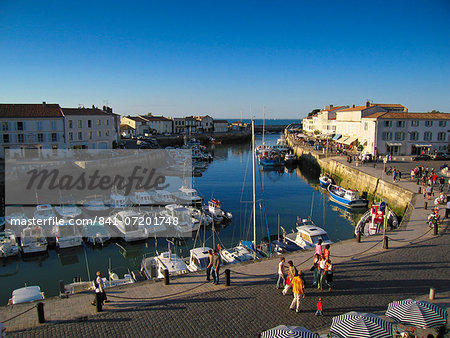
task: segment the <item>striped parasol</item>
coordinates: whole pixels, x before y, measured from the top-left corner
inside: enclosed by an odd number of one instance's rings
[[[370,337],[385,338],[392,337],[392,324],[373,314],[367,313],[360,313],[352,311],[333,318],[330,330],[331,333],[336,334],[341,337],[347,338],[351,337],[358,338]]]
[[[386,315],[399,323],[420,328],[430,328],[445,325],[447,318],[447,311],[438,305],[430,303],[426,301],[418,301],[410,299],[392,302],[388,305],[388,309]]]
[[[276,337],[283,338],[299,337],[306,338],[319,338],[319,335],[318,335],[303,327],[297,326],[292,326],[280,325],[276,327],[261,333],[261,338],[272,338]]]

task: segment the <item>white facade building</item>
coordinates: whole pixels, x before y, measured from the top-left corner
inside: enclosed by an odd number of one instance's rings
[[[169,119],[162,116],[155,116],[151,115],[127,116],[121,117],[121,124],[128,125],[135,129],[137,136],[148,136],[154,134],[158,134],[173,133],[173,120]]]
[[[227,132],[228,130],[228,121],[226,120],[214,120],[213,123],[214,128],[214,132]]]

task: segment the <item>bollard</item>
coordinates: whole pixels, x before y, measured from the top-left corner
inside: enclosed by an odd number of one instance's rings
[[[103,294],[99,292],[97,293],[96,294],[96,308],[97,312],[102,312],[102,306],[103,298]]]
[[[45,323],[44,308],[44,303],[40,302],[37,305],[37,309],[38,321],[40,324]]]
[[[383,247],[384,249],[388,249],[389,248],[388,243],[388,237],[386,236],[384,236],[383,241]]]
[[[67,296],[65,291],[65,287],[64,282],[63,280],[59,280],[59,285],[60,297],[62,298]]]
[[[359,230],[356,236],[356,242],[359,243],[361,242],[361,233]]]
[[[434,300],[435,298],[435,290],[436,292],[435,288],[430,288],[429,297],[430,300]]]
[[[418,188],[418,194],[421,194],[422,193],[422,189],[420,185]]]
[[[230,286],[231,283],[230,279],[231,279],[230,275],[231,271],[229,269],[225,269],[225,286]]]
[[[164,271],[164,283],[165,285],[169,285],[170,284],[169,277],[169,271],[170,270],[166,269]]]
[[[428,204],[426,200],[424,203],[424,209],[427,210],[427,204]]]
[[[438,222],[436,219],[433,224],[434,234],[435,236],[439,235],[439,229]]]

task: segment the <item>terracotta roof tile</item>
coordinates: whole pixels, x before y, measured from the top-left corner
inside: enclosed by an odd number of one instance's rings
[[[43,104],[0,104],[0,118],[54,118],[63,117],[63,114],[61,108],[58,104],[47,104],[41,103]]]
[[[62,108],[63,114],[66,115],[84,116],[89,115],[103,115],[110,116],[110,114],[98,108]]]
[[[364,118],[372,118],[395,119],[412,119],[433,120],[450,120],[450,113],[423,113],[391,112],[379,112],[363,117]]]
[[[340,112],[349,111],[361,111],[367,109],[367,107],[365,106],[355,106],[357,107],[352,107],[340,110]]]

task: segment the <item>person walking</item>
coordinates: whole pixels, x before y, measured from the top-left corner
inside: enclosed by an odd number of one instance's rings
[[[298,274],[298,272],[295,266],[294,265],[292,260],[288,261],[288,273],[285,287],[282,292],[283,296],[284,294],[285,296],[291,287],[291,282],[296,273]]]
[[[317,286],[318,289],[323,290],[323,287],[324,275],[326,271],[326,261],[322,254],[322,256],[320,257],[319,264],[319,278]]]
[[[331,292],[333,277],[333,266],[330,259],[326,261],[325,272],[325,281],[329,289],[328,292]]]
[[[105,286],[103,281],[101,272],[99,271],[98,270],[96,274],[97,276],[94,282],[95,289],[95,293],[96,295],[94,299],[91,304],[94,306],[98,305],[97,304],[96,302],[97,300],[97,294],[100,294],[100,299],[103,306],[104,301],[105,302],[109,302],[107,299],[107,297],[105,291]]]
[[[320,256],[319,254],[315,254],[315,255],[312,267],[311,266],[311,271],[313,271],[313,286],[317,286],[317,285],[319,278],[319,266]]]
[[[282,257],[280,258],[280,262],[278,266],[278,275],[277,286],[276,284],[277,289],[280,289],[285,287],[286,282],[284,269],[285,259],[286,258]]]
[[[213,261],[213,251],[214,250],[210,249],[208,251],[208,258],[206,272],[206,280],[209,281],[211,280],[210,275],[211,277],[211,272]]]
[[[219,283],[219,275],[221,259],[216,249],[214,249],[213,253],[213,257],[212,261],[213,263],[212,267],[213,279],[213,284],[218,285]]]
[[[315,247],[315,253],[313,254],[319,254],[317,255],[321,256],[323,252],[322,247],[322,239],[319,239]]]
[[[304,287],[304,283],[297,272],[296,272],[291,282],[292,287],[293,291],[293,301],[291,302],[290,309],[293,310],[295,306],[295,310],[298,314],[301,311],[300,306],[300,297],[305,298]]]
[[[324,257],[327,261],[330,257],[330,246],[328,243],[325,247],[325,250],[324,248],[323,252]]]
[[[433,186],[430,184],[429,184],[426,189],[427,199],[429,200],[431,197],[433,190]]]
[[[315,316],[323,316],[323,309],[322,298],[320,297],[317,303],[317,309],[315,313]]]

